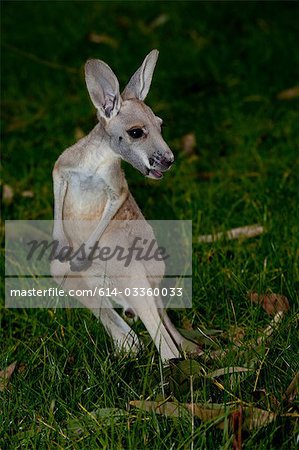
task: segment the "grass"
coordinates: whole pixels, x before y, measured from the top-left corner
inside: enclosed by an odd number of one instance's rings
[[[213,360],[200,361],[207,372],[229,366],[254,364],[254,372],[233,381],[230,377],[221,378],[225,391],[203,377],[197,382],[194,394],[196,401],[229,402],[234,397],[278,413],[278,419],[267,426],[243,435],[243,449],[295,448],[298,433],[294,419],[282,416],[295,405],[284,406],[283,395],[298,369],[298,340],[296,329],[299,278],[298,269],[298,173],[299,125],[298,100],[278,100],[276,94],[298,83],[298,4],[289,2],[220,2],[3,2],[2,7],[2,119],[4,183],[12,187],[14,199],[3,204],[3,218],[8,219],[51,219],[53,204],[51,170],[59,154],[76,140],[76,130],[90,131],[95,122],[95,115],[85,88],[82,67],[87,58],[96,57],[108,62],[118,75],[122,87],[149,49],[159,48],[160,56],[152,87],[147,101],[156,113],[165,119],[165,138],[175,153],[176,165],[160,184],[146,180],[132,168],[125,166],[131,190],[146,217],[152,219],[192,219],[194,243],[193,286],[193,310],[170,311],[174,322],[181,327],[188,319],[194,327],[223,329],[226,337],[237,328],[246,333],[240,350],[229,339],[218,341],[228,354]],[[9,310],[1,308],[0,368],[18,360],[19,366],[6,390],[0,393],[1,429],[0,448],[80,448],[139,449],[145,446],[152,449],[232,448],[232,433],[196,419],[193,436],[189,419],[176,420],[128,408],[128,401],[161,396],[161,367],[151,344],[139,358],[115,357],[110,341],[99,324],[87,310]],[[248,301],[247,291],[272,292],[287,295],[291,308],[268,343],[259,349],[250,343],[271,320],[262,309]],[[200,245],[196,241],[197,235],[260,222],[267,230],[260,238]],[[183,154],[181,138],[188,133],[193,133],[197,142],[194,155]],[[171,385],[180,402],[190,401],[190,380],[187,376],[184,388]],[[91,32],[108,36],[104,44],[92,43],[88,37]],[[119,408],[125,411],[122,416],[108,409],[109,421],[102,408]],[[82,434],[71,433],[69,422],[82,429]],[[33,198],[21,196],[26,189],[33,192]],[[99,411],[96,420],[89,415],[93,411]],[[142,325],[136,327],[146,337]],[[164,394],[172,394],[169,386]]]

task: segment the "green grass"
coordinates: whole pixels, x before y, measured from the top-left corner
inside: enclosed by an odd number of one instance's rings
[[[188,318],[195,327],[216,328],[228,333],[238,326],[245,332],[243,347],[237,349],[229,340],[220,339],[220,346],[229,350],[225,356],[201,362],[207,372],[228,366],[254,364],[254,373],[233,382],[229,377],[221,378],[225,391],[203,377],[197,382],[195,401],[229,402],[233,395],[256,406],[277,412],[278,419],[265,427],[243,435],[243,447],[247,449],[294,448],[298,439],[294,419],[282,415],[289,411],[294,412],[295,405],[284,405],[283,395],[298,369],[298,337],[296,331],[299,279],[298,268],[299,216],[298,212],[299,130],[298,99],[278,100],[277,93],[298,84],[299,55],[298,48],[298,4],[290,2],[220,2],[3,2],[2,7],[2,122],[4,182],[14,189],[13,202],[3,205],[3,219],[51,219],[53,204],[51,170],[60,152],[75,142],[76,127],[88,132],[95,123],[95,114],[86,91],[82,68],[88,57],[102,58],[114,69],[123,86],[148,51],[159,48],[160,57],[147,103],[165,120],[165,138],[175,153],[177,163],[161,183],[146,180],[132,168],[125,166],[130,189],[148,219],[192,219],[194,243],[193,288],[193,310],[169,312],[178,327]],[[0,393],[0,447],[4,449],[92,448],[127,449],[186,449],[193,443],[197,449],[232,448],[232,433],[196,419],[193,437],[190,419],[176,420],[128,408],[128,401],[162,396],[160,363],[151,345],[139,358],[114,357],[112,345],[101,326],[87,310],[9,310],[2,308],[1,316],[0,369],[15,361],[20,363],[6,391]],[[248,301],[247,291],[280,293],[288,297],[291,308],[265,347],[257,348],[251,342],[270,321],[264,310]],[[254,223],[262,223],[266,231],[261,237],[249,240],[198,245],[196,236]],[[194,133],[197,143],[194,156],[184,155],[180,139],[187,133]],[[125,415],[91,419],[88,413],[103,408],[119,408],[127,411]],[[116,41],[106,44],[94,44],[87,39],[90,32],[107,35]],[[191,401],[188,380],[186,388],[172,388],[180,402]],[[82,434],[73,434],[67,425],[77,419],[82,429]],[[155,27],[155,19],[165,13],[167,21]],[[31,189],[34,198],[24,198],[21,193]],[[136,327],[145,336],[142,324]],[[165,396],[172,393],[167,386]]]

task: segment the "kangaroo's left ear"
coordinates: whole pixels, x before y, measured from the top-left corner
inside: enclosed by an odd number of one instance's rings
[[[142,101],[145,99],[149,91],[155,66],[158,58],[159,52],[155,49],[150,52],[145,58],[142,64],[138,70],[134,74],[131,78],[124,90],[121,97],[125,100],[132,98],[136,98]]]
[[[119,84],[115,75],[109,66],[101,60],[91,59],[86,62],[85,67],[85,78],[90,97],[94,105],[97,109],[102,117],[109,119],[115,116],[119,111],[121,104],[121,100],[119,92]]]

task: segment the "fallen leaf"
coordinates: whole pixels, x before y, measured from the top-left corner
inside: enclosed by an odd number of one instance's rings
[[[212,403],[210,404],[200,404],[196,403],[194,404],[186,404],[187,409],[194,415],[199,418],[203,421],[211,421],[222,418],[228,417],[231,412],[231,407],[223,404]],[[224,428],[224,423],[222,420],[216,424],[220,428]]]
[[[27,364],[23,362],[21,362],[18,366],[18,371],[17,369],[18,374],[21,373],[25,372],[27,369]]]
[[[198,328],[194,330],[194,329],[189,330],[179,328],[179,330],[184,337],[189,340],[197,343],[201,345],[206,345],[214,347],[218,347],[218,345],[211,337],[211,336],[215,336],[220,334],[223,332],[219,330],[202,330]]]
[[[251,407],[243,407],[243,430],[249,431],[266,426],[271,422],[276,419],[276,414],[270,411],[268,411],[258,408],[249,406]]]
[[[243,101],[246,102],[258,102],[265,101],[265,97],[258,95],[249,95],[251,96],[247,96],[243,98]]]
[[[21,195],[23,196],[21,197],[28,198],[33,198],[34,196],[34,195],[33,191],[29,190],[24,190],[26,191],[23,191]]]
[[[194,415],[198,417],[203,421],[211,421],[223,417],[223,418],[228,417],[230,418],[230,425],[232,428],[232,415],[237,412],[237,406],[230,406],[222,404],[217,404],[213,403],[213,404],[204,405],[200,404],[187,404],[186,407],[191,411],[193,407]],[[251,431],[257,428],[260,428],[266,426],[276,418],[276,414],[270,411],[263,410],[255,407],[250,406],[248,407],[242,407],[242,417],[243,415],[242,429],[246,431]],[[216,424],[220,428],[224,428],[224,421]]]
[[[188,331],[192,331],[193,329],[191,321],[187,317],[183,317],[182,321],[182,325],[183,329]]]
[[[180,396],[183,392],[187,394],[190,390],[190,378],[192,375],[193,384],[196,389],[197,384],[200,382],[201,378],[204,374],[202,367],[200,363],[192,359],[182,360],[173,362],[171,361],[169,366],[164,370],[164,374],[166,382],[168,383],[169,391],[173,393],[174,396]]]
[[[228,339],[232,342],[237,346],[240,347],[242,344],[242,340],[243,342],[246,333],[243,327],[237,326],[233,325],[235,326],[231,326],[228,333]]]
[[[117,21],[118,25],[122,28],[127,29],[132,25],[131,19],[129,17],[125,16],[119,16],[118,18],[117,16]]]
[[[206,376],[210,378],[213,378],[218,377],[224,375],[237,373],[248,372],[252,371],[253,369],[248,368],[244,367],[228,367],[224,368],[221,368],[207,374]]]
[[[178,418],[185,416],[187,411],[193,416],[200,418],[203,422],[210,421],[215,421],[214,425],[222,429],[225,429],[225,418],[228,419],[228,424],[231,429],[233,429],[233,419],[235,414],[239,412],[241,407],[242,412],[239,416],[238,428],[242,425],[242,430],[249,431],[266,426],[277,418],[275,413],[251,406],[242,407],[241,405],[229,405],[214,403],[205,404],[195,403],[182,404],[175,402],[166,401],[162,402],[137,400],[135,401],[130,401],[129,405],[147,412],[153,412],[167,417]]]
[[[109,46],[113,48],[117,48],[119,44],[117,40],[114,38],[108,35],[104,34],[99,34],[92,32],[88,35],[88,40],[93,43],[100,44],[104,44]]]
[[[183,152],[187,155],[191,155],[195,153],[194,152],[196,145],[196,138],[194,133],[189,133],[185,135],[184,135],[181,140],[181,144]]]
[[[288,387],[285,394],[283,398],[289,402],[291,402],[294,400],[298,393],[299,387],[299,373],[298,371]]]
[[[249,293],[248,295],[250,300],[255,303],[261,304],[262,306],[269,315],[274,315],[280,312],[287,312],[289,309],[289,304],[288,299],[284,295],[272,293],[271,294],[267,294]]]
[[[130,400],[129,405],[137,408],[147,412],[152,412],[163,415],[167,417],[180,418],[184,413],[186,416],[186,410],[184,406],[179,404],[180,403],[166,401],[162,402],[141,400],[136,400],[131,402]]]
[[[3,200],[6,204],[10,204],[12,202],[14,194],[12,187],[7,184],[4,184],[3,187],[3,193],[2,198],[3,196]]]
[[[284,90],[277,94],[277,98],[280,100],[291,100],[299,97],[299,86],[297,86]]]
[[[209,243],[214,242],[223,238],[225,238],[229,240],[233,240],[241,238],[250,238],[258,236],[264,232],[264,227],[258,224],[253,224],[255,225],[250,225],[242,227],[234,228],[225,232],[220,232],[213,234],[207,235],[203,235],[199,236],[198,241],[200,242]]]
[[[209,180],[215,176],[215,173],[211,172],[199,172],[197,175],[197,177],[201,180]]]
[[[0,392],[5,390],[10,379],[15,369],[17,363],[16,361],[11,364],[5,369],[1,371],[0,372]]]
[[[152,30],[159,27],[163,25],[169,20],[169,16],[165,14],[162,14],[158,16],[150,23],[149,28]]]

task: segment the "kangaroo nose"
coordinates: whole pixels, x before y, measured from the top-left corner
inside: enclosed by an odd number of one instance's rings
[[[172,165],[173,161],[173,157],[172,160],[166,159],[167,158],[162,158],[160,162],[161,164],[167,168],[168,168]]]

